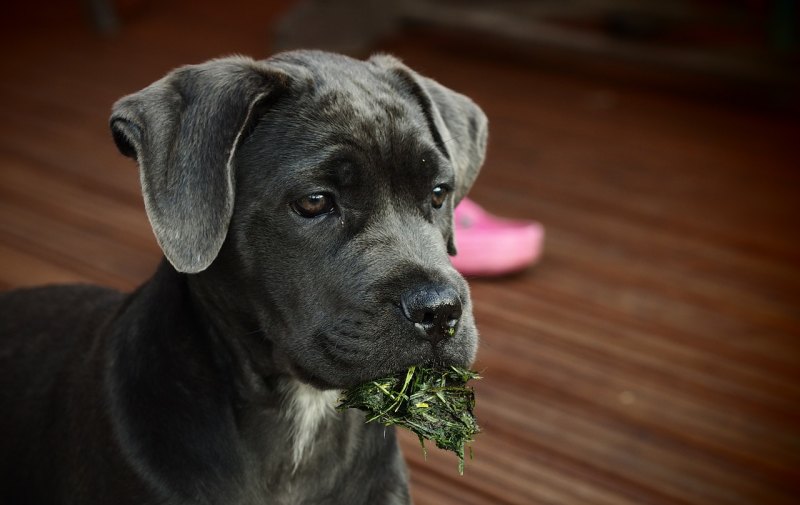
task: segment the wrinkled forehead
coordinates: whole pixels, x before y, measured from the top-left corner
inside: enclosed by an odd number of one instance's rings
[[[350,75],[331,75],[319,83],[309,98],[308,107],[321,125],[326,125],[334,135],[350,135],[356,142],[362,142],[365,147],[389,146],[407,137],[424,138],[427,129],[424,116],[419,105],[414,103],[409,97],[403,96],[389,80],[366,72],[361,72]]]
[[[297,77],[294,81],[314,104],[339,113],[353,113],[358,116],[370,119],[378,119],[383,113],[396,114],[403,112],[410,112],[413,104],[400,93],[400,85],[395,74],[389,70],[370,61],[361,61],[340,55],[313,53],[307,54],[288,53],[272,60],[273,64],[286,68],[287,72]]]
[[[318,76],[312,87],[294,95],[284,106],[284,116],[288,121],[280,126],[282,134],[290,138],[298,148],[297,154],[314,158],[329,157],[335,152],[345,150],[358,154],[369,164],[383,165],[402,164],[405,160],[424,158],[430,162],[441,161],[428,125],[420,105],[414,102],[412,97],[403,95],[390,80],[366,71],[347,73],[340,70]]]
[[[439,177],[451,168],[437,148],[421,106],[392,79],[392,75],[378,66],[352,60],[354,64],[338,65],[317,64],[303,70],[304,78],[296,80],[291,90],[276,105],[276,109],[267,112],[255,135],[261,162],[253,165],[282,168],[270,171],[269,177],[278,179],[284,186],[293,186],[304,180],[322,180],[334,173],[334,181],[373,186],[382,182],[396,189],[415,185],[428,186],[432,177]],[[245,151],[253,152],[245,144]]]

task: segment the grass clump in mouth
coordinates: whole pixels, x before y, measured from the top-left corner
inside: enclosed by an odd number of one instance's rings
[[[473,441],[473,436],[480,431],[473,413],[475,403],[474,390],[466,384],[468,380],[481,378],[476,372],[456,367],[440,369],[412,366],[404,374],[373,381],[345,390],[340,399],[339,410],[354,408],[367,412],[367,422],[378,422],[386,426],[396,425],[408,429],[418,436],[424,452],[424,440],[432,440],[438,448],[455,452],[459,459],[459,473],[464,474],[464,447]]]

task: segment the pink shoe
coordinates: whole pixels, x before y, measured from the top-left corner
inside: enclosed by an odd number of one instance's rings
[[[541,254],[544,237],[544,228],[540,223],[533,221],[511,220],[495,217],[487,212],[474,202],[465,198],[456,207],[454,216],[455,224],[455,238],[458,254],[450,258],[455,268],[464,275],[475,276],[498,276],[518,271],[536,262]]]

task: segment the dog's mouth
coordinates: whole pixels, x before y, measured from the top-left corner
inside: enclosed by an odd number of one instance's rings
[[[368,382],[377,381],[392,377],[404,376],[411,367],[438,369],[446,369],[451,367],[466,368],[470,363],[444,361],[439,359],[431,359],[422,361],[413,362],[392,368],[378,369],[369,373],[359,373],[331,380],[320,375],[299,364],[293,366],[293,374],[302,381],[322,390],[342,390],[363,384]]]
[[[315,322],[307,322],[276,342],[284,359],[284,369],[297,378],[320,389],[344,389],[371,381],[405,373],[411,365],[432,368],[446,368],[452,366],[468,369],[475,357],[478,337],[469,305],[465,304],[453,332],[445,335],[421,331],[396,304],[387,302],[364,304],[356,308],[349,307],[315,313]]]
[[[434,343],[413,337],[405,339],[405,345],[399,345],[390,338],[363,342],[363,346],[356,346],[351,342],[342,342],[329,335],[315,335],[313,350],[291,360],[291,372],[299,379],[320,389],[344,389],[371,381],[403,374],[412,366],[440,369],[452,366],[466,368],[470,366],[474,358],[474,329],[471,335],[468,329],[461,328],[453,338],[443,341]]]

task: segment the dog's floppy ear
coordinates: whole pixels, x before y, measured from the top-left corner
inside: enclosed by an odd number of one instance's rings
[[[249,58],[231,57],[176,69],[165,77],[140,91],[122,98],[113,107],[110,124],[114,140],[121,153],[138,161],[146,211],[158,242],[168,260],[180,272],[195,273],[206,269],[216,257],[225,239],[234,206],[234,176],[232,164],[237,147],[264,106],[288,81],[286,74]]]
[[[421,105],[438,148],[452,163],[455,171],[456,181],[454,203],[457,204],[467,193],[476,179],[485,157],[488,133],[488,123],[486,115],[471,99],[411,70],[395,57],[384,54],[374,55],[370,60],[394,73],[399,79],[403,86]]]

